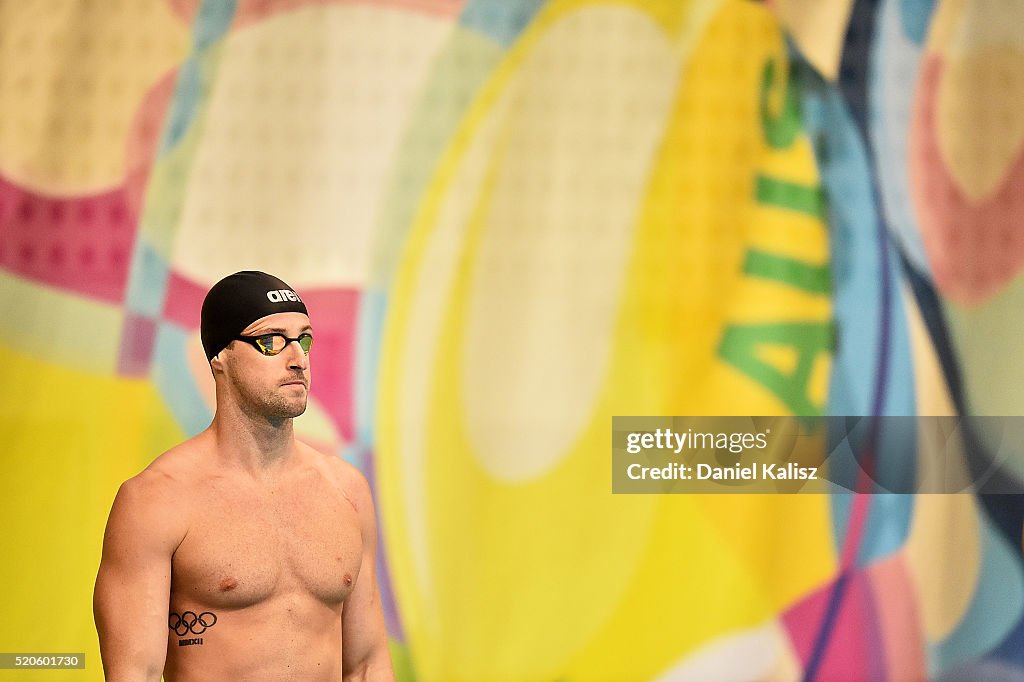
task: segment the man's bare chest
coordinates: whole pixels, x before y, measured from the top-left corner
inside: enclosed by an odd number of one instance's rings
[[[172,602],[187,602],[206,607],[243,608],[264,602],[276,596],[310,596],[330,606],[340,604],[350,592],[357,578],[362,554],[362,541],[356,510],[343,494],[331,486],[315,480],[305,485],[270,491],[239,489],[223,483],[197,493],[187,506],[190,525],[172,560]]]

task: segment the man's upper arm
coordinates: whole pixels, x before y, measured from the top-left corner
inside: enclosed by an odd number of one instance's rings
[[[387,642],[387,634],[376,573],[376,552],[377,534],[376,521],[370,489],[364,478],[353,468],[347,477],[351,482],[347,487],[359,512],[363,543],[362,561],[355,587],[343,606],[342,638],[343,676],[345,680],[395,680]]]
[[[124,483],[118,491],[108,519],[94,595],[94,612],[106,679],[110,681],[123,680],[159,680],[166,658],[168,612],[172,555],[183,536],[183,523],[168,512],[163,500],[169,497],[168,480],[164,475],[147,471]]]

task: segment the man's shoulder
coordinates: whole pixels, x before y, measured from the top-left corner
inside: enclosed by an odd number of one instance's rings
[[[187,472],[187,450],[180,450],[178,446],[160,455],[142,471],[121,484],[114,499],[107,525],[106,541],[115,553],[127,547],[145,546],[161,553],[172,553],[187,531],[187,510],[189,506],[189,476]]]
[[[125,498],[125,502],[148,506],[159,506],[163,503],[170,502],[180,505],[181,494],[191,487],[200,469],[197,465],[203,445],[200,438],[196,437],[177,445],[162,453],[140,472],[122,483],[118,493],[118,498]]]
[[[366,509],[372,509],[370,485],[363,473],[353,464],[338,456],[321,452],[303,443],[307,455],[328,477],[351,502],[356,506],[357,510]]]

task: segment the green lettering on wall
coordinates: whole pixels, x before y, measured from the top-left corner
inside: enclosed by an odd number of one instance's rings
[[[747,252],[743,268],[744,273],[754,277],[776,281],[813,294],[827,294],[831,291],[830,270],[828,265],[816,265],[785,256],[750,248]]]
[[[822,407],[814,404],[807,391],[815,359],[821,353],[829,353],[832,348],[832,332],[830,322],[812,322],[808,321],[753,324],[733,324],[726,329],[718,353],[722,359],[773,394],[795,414],[801,416],[816,416],[822,414]],[[789,346],[796,351],[798,359],[795,369],[787,375],[759,357],[758,351],[762,346]]]
[[[824,195],[821,185],[815,186],[805,185],[759,174],[756,179],[755,196],[757,202],[766,205],[771,205],[796,211],[821,219],[825,218]]]
[[[792,80],[788,79],[776,85],[776,61],[770,60],[765,64],[762,76],[762,84],[760,92],[759,105],[763,131],[768,144],[775,149],[786,149],[792,145],[801,128],[801,123],[798,94]],[[778,115],[773,116],[768,103],[773,87],[784,88],[783,105]]]

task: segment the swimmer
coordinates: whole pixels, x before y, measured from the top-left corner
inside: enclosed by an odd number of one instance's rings
[[[377,532],[370,488],[357,469],[340,458],[325,455],[295,439],[292,420],[306,410],[310,381],[310,351],[315,334],[303,302],[287,283],[263,272],[245,271],[225,277],[208,291],[201,312],[201,338],[216,384],[216,413],[208,429],[157,457],[146,469],[120,486],[109,515],[94,595],[94,612],[106,680],[223,680],[394,680],[375,568]]]

